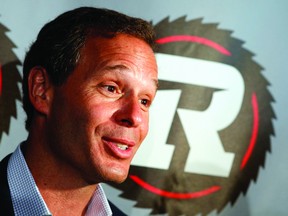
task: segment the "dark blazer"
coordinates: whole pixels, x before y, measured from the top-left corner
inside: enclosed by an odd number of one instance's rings
[[[14,216],[13,206],[12,203],[11,196],[8,183],[7,176],[7,167],[10,156],[11,155],[7,155],[1,162],[0,165],[0,215],[7,216]],[[125,214],[120,210],[112,203],[109,201],[110,206],[113,213],[113,216],[128,216]]]
[[[11,155],[8,155],[1,161],[0,166],[0,215],[14,216],[14,214],[11,197],[9,188],[8,184],[7,175],[7,167],[10,156]]]

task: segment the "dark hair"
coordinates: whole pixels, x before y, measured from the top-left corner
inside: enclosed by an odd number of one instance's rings
[[[28,90],[28,78],[30,70],[35,66],[39,66],[45,68],[48,74],[51,83],[56,86],[63,84],[74,70],[80,57],[80,51],[85,43],[87,38],[99,36],[102,37],[113,37],[119,34],[127,34],[145,41],[155,52],[155,36],[154,31],[150,23],[141,19],[128,16],[112,10],[87,7],[82,7],[64,13],[45,25],[40,31],[36,40],[32,45],[26,55],[23,68],[23,107],[27,115],[26,125],[26,129],[29,130],[33,116],[34,108],[29,99]]]

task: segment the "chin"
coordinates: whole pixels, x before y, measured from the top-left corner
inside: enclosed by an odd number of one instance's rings
[[[126,179],[125,177],[124,179],[120,179],[109,181],[110,183],[119,184],[123,183]]]
[[[123,182],[127,179],[128,173],[129,170],[125,169],[114,168],[110,168],[109,171],[109,173],[107,173],[106,178],[106,182],[112,182],[118,184],[122,183]]]

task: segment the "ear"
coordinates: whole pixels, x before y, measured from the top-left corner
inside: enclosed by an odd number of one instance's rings
[[[52,86],[49,79],[46,69],[45,69],[41,67],[35,67],[30,70],[30,71],[28,79],[29,95],[30,100],[32,104],[34,107],[34,109],[40,113],[45,115],[49,113],[50,107],[52,102],[53,90]]]

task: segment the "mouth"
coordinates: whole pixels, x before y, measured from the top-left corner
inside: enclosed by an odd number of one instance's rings
[[[129,146],[124,144],[115,143],[115,144],[119,149],[124,150],[128,150]]]
[[[102,137],[102,140],[105,146],[105,147],[108,151],[111,154],[115,157],[124,159],[131,158],[133,155],[133,148],[135,145],[134,141],[129,140],[120,138]]]

